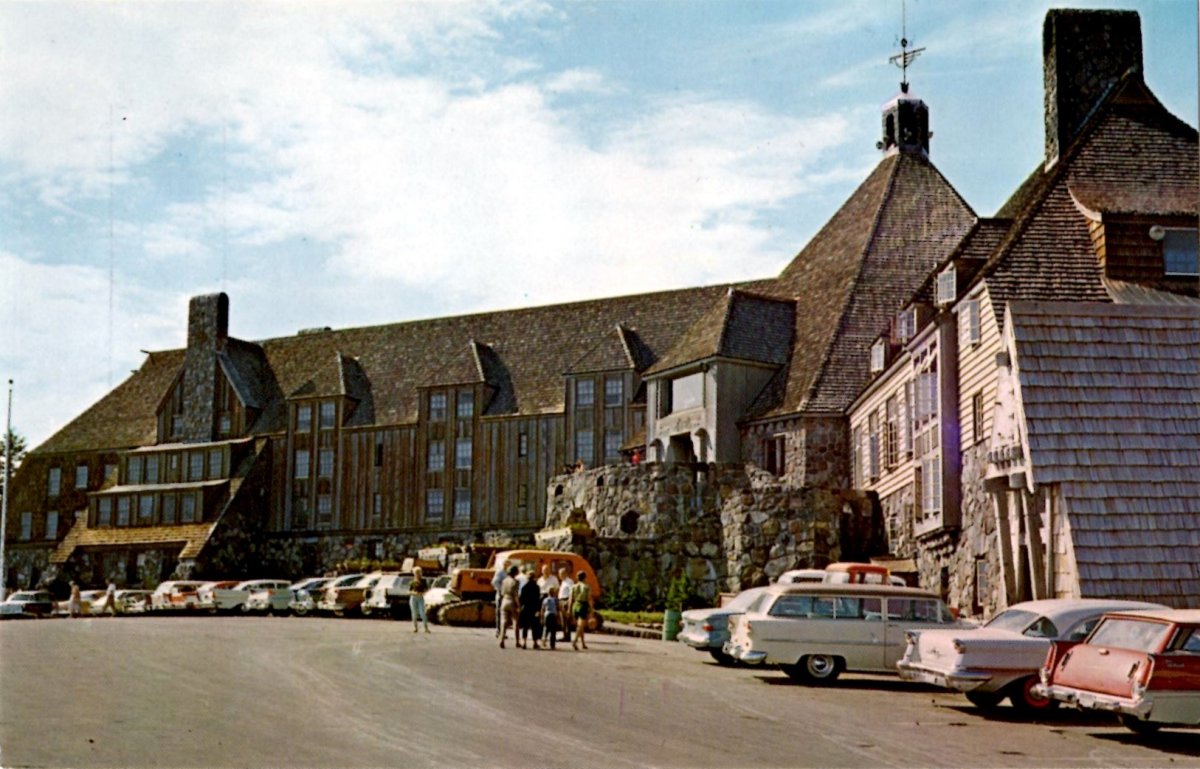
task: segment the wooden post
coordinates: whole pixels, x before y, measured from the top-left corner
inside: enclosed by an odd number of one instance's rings
[[[1007,491],[1000,489],[991,492],[996,529],[997,546],[999,551],[1000,573],[1000,584],[1002,588],[1002,598],[1000,608],[1005,608],[1010,604],[1015,593],[1015,577],[1013,571],[1013,560],[1012,541],[1007,510]]]
[[[1036,495],[1030,495],[1022,491],[1018,491],[1022,512],[1025,516],[1027,548],[1029,563],[1031,589],[1034,600],[1048,597],[1046,593],[1045,562],[1046,557],[1040,530],[1040,517]]]

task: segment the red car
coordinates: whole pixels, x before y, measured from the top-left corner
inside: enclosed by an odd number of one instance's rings
[[[1108,710],[1117,713],[1126,727],[1138,733],[1151,733],[1165,725],[1190,726],[1200,724],[1200,610],[1163,609],[1107,613],[1083,644],[1067,649],[1057,646],[1050,648],[1037,690],[1043,695],[1086,709]]]

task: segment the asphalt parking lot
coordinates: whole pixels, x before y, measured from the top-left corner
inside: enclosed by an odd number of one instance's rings
[[[1200,732],[1169,731],[1147,742],[1104,718],[1059,711],[1033,724],[1019,721],[1006,709],[987,717],[960,697],[886,677],[849,675],[829,689],[803,687],[772,671],[724,668],[680,644],[604,635],[591,636],[588,652],[499,649],[489,629],[435,627],[433,634],[413,634],[407,622],[310,618],[155,616],[134,618],[57,619],[0,623],[0,765],[7,767],[345,767],[382,766],[763,767],[772,766],[907,767],[1200,766]]]

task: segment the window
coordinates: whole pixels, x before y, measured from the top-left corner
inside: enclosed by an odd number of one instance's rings
[[[76,466],[75,477],[75,482],[74,487],[77,489],[87,489],[89,477],[88,468],[87,464],[81,464]]]
[[[767,438],[764,442],[764,469],[777,476],[785,475],[786,468],[786,443],[784,435],[777,435]]]
[[[20,540],[28,540],[32,538],[32,512],[21,512],[20,535]]]
[[[225,436],[229,435],[232,428],[231,417],[228,412],[221,412],[219,419],[219,425],[218,430],[220,435]]]
[[[937,275],[936,298],[936,303],[940,306],[947,305],[953,303],[956,297],[957,291],[956,271],[952,266]]]
[[[430,393],[428,403],[429,411],[429,421],[440,422],[446,420],[447,410],[447,397],[445,393]]]
[[[468,438],[456,440],[455,465],[455,469],[470,469],[472,462],[472,440]]]
[[[586,464],[590,465],[594,456],[594,436],[592,430],[581,430],[576,432],[575,441],[575,455],[577,461],[582,461]]]
[[[458,392],[456,406],[456,416],[460,419],[470,419],[474,414],[474,403],[473,392],[469,390],[463,390]]]
[[[57,538],[59,518],[58,512],[53,510],[46,513],[46,528],[44,534],[45,539],[52,540]]]
[[[312,428],[312,406],[309,404],[301,404],[296,407],[296,432],[310,432]]]
[[[176,516],[176,496],[173,494],[167,494],[163,496],[161,504],[161,519],[163,524],[174,524]]]
[[[442,489],[429,489],[426,494],[426,516],[427,520],[441,520],[444,515],[444,493]]]
[[[908,309],[896,315],[895,330],[896,341],[901,344],[907,342],[915,333],[916,317],[914,309]]]
[[[977,344],[981,341],[980,314],[980,301],[976,299],[964,303],[958,317],[960,346],[964,347]]]
[[[201,451],[189,452],[188,458],[189,462],[189,481],[195,481],[202,480],[204,475],[204,455]]]
[[[196,511],[196,497],[192,494],[186,494],[181,496],[181,506],[180,523],[191,523],[195,522],[197,518]]]
[[[878,409],[869,415],[868,421],[869,441],[867,461],[868,481],[873,482],[879,479],[880,473],[881,446],[882,440],[880,415]]]
[[[940,457],[936,455],[923,460],[921,476],[922,482],[922,513],[924,517],[928,517],[941,511],[941,466]]]
[[[335,426],[336,414],[336,404],[331,401],[320,403],[320,429],[331,429]]]
[[[153,522],[155,504],[155,500],[154,496],[146,494],[139,497],[138,502],[138,524],[149,524]]]
[[[106,463],[104,466],[103,477],[102,481],[111,478],[115,478],[118,467],[116,464]]]
[[[604,441],[605,457],[606,461],[620,458],[620,449],[623,442],[621,431],[606,431]]]
[[[306,450],[295,451],[295,466],[294,477],[297,479],[308,479],[310,472],[310,453]]]
[[[594,404],[594,381],[589,379],[580,379],[575,382],[575,404],[576,408],[591,406]]]
[[[528,504],[528,484],[519,484],[517,492],[517,506],[520,508],[525,508]]]
[[[109,497],[101,497],[97,503],[97,524],[100,526],[107,526],[111,525],[112,515],[112,499]]]
[[[623,404],[624,399],[623,388],[624,382],[622,378],[606,378],[605,383],[605,405],[611,407],[619,406]]]
[[[674,379],[670,383],[671,391],[671,412],[676,412],[698,407],[703,404],[703,372],[696,373]]]
[[[1171,276],[1195,276],[1200,275],[1200,261],[1198,261],[1198,238],[1196,229],[1168,229],[1162,241],[1164,265],[1164,274]]]
[[[61,468],[55,467],[49,469],[48,478],[48,496],[59,496],[61,489]]]
[[[128,496],[122,496],[117,499],[117,526],[128,526],[130,521],[131,503],[131,498]]]
[[[209,452],[209,479],[221,478],[223,474],[223,453],[221,449],[214,449]]]
[[[332,478],[334,469],[334,451],[331,449],[323,449],[319,451],[318,459],[319,463],[318,468],[318,478]]]
[[[332,495],[322,494],[317,496],[317,524],[320,526],[329,526],[332,522]]]
[[[427,472],[439,472],[445,469],[445,443],[441,441],[433,441],[428,444],[427,465]]]
[[[981,443],[985,439],[984,432],[984,397],[982,391],[974,394],[972,398],[972,420],[973,440],[975,444]]]
[[[865,464],[863,460],[864,446],[866,440],[864,427],[860,425],[853,429],[851,441],[852,452],[851,457],[853,467],[852,471],[853,487],[857,489],[865,488]]]
[[[885,406],[884,445],[884,459],[886,467],[890,470],[898,465],[899,461],[900,420],[899,409],[899,398],[894,395],[887,399]]]
[[[528,454],[528,434],[523,432],[518,434],[518,457],[526,457]]]
[[[872,346],[870,352],[870,373],[875,374],[883,371],[886,364],[886,347],[883,339],[878,339]]]
[[[471,493],[469,489],[465,488],[458,488],[455,490],[454,507],[454,515],[455,519],[469,519],[471,512]]]
[[[144,466],[145,470],[144,477],[147,484],[154,484],[160,482],[159,469],[159,457],[156,455],[150,455],[145,458]]]
[[[141,457],[129,457],[127,464],[127,480],[128,484],[133,485],[141,484],[143,479],[143,461]]]

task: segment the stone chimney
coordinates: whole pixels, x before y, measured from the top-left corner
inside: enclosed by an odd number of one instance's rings
[[[1046,14],[1043,31],[1046,168],[1051,167],[1069,146],[1101,98],[1130,69],[1142,70],[1142,46],[1139,14],[1134,11],[1117,11],[1053,9]]]
[[[217,353],[225,351],[228,334],[229,299],[225,292],[193,297],[189,304],[187,349],[185,355],[183,381],[183,429],[180,437],[186,442],[203,442],[213,440],[216,433],[216,388],[218,372]]]

